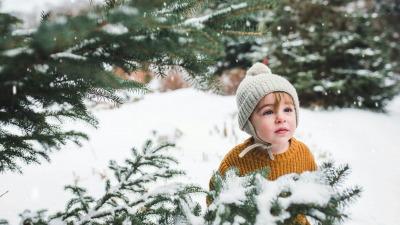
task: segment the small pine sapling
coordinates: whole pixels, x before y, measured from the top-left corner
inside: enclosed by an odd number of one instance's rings
[[[333,162],[329,161],[312,172],[307,171],[300,174],[291,173],[280,177],[274,181],[268,180],[269,167],[249,173],[240,178],[238,169],[234,167],[230,168],[223,175],[218,172],[214,173],[212,184],[214,189],[208,193],[207,197],[211,202],[205,215],[205,222],[212,224],[223,224],[227,222],[231,224],[276,224],[280,225],[287,224],[300,224],[299,215],[305,215],[316,220],[318,224],[324,225],[333,224],[339,221],[344,221],[348,216],[344,213],[344,209],[350,202],[354,202],[356,198],[360,197],[361,192],[361,188],[357,187],[353,188],[341,189],[343,181],[350,171],[349,165],[335,167]]]
[[[110,180],[106,180],[105,189],[105,193],[101,198],[97,199],[87,195],[85,189],[75,186],[66,186],[65,189],[70,190],[75,197],[68,201],[65,212],[61,212],[49,217],[48,221],[43,219],[44,210],[37,213],[39,214],[30,214],[26,213],[22,215],[23,221],[33,225],[37,225],[46,224],[50,225],[55,223],[64,224],[178,224],[204,224],[204,220],[201,214],[201,209],[200,205],[192,200],[192,195],[206,193],[199,185],[187,185],[179,183],[175,183],[155,188],[152,192],[147,190],[146,184],[156,181],[161,178],[166,179],[170,179],[179,176],[185,175],[185,172],[169,168],[171,163],[178,163],[175,158],[162,154],[161,151],[175,145],[169,142],[164,142],[157,146],[153,147],[153,142],[149,140],[144,144],[141,152],[132,147],[132,159],[126,159],[124,166],[119,165],[113,160],[110,161],[109,167],[114,173],[117,183],[113,186]],[[147,171],[153,169],[152,173]]]

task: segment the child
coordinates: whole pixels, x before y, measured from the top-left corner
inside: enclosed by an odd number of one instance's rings
[[[312,154],[307,146],[293,137],[294,133],[299,121],[299,102],[296,90],[286,79],[280,76],[272,74],[270,69],[265,65],[261,63],[256,63],[247,72],[245,77],[238,87],[236,97],[238,109],[238,117],[240,129],[252,136],[234,148],[223,159],[218,170],[222,174],[229,168],[234,166],[238,168],[241,176],[249,172],[266,167],[270,167],[270,173],[268,179],[272,181],[283,175],[291,173],[296,173],[300,174],[304,171],[314,171],[317,167]],[[297,218],[301,224],[309,224],[305,216],[302,215]],[[210,190],[214,189],[210,179]],[[210,204],[209,199],[206,204]]]

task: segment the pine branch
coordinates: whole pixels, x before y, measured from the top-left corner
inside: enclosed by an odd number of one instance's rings
[[[220,52],[213,50],[205,48],[199,47],[200,46],[187,45],[183,45],[183,47],[191,48],[196,49],[198,50],[207,52],[212,54],[219,55],[220,55]]]
[[[51,15],[50,9],[49,11],[45,12],[46,11],[41,11],[41,15],[40,16],[41,18],[40,22],[42,23],[49,20]]]
[[[249,32],[237,31],[221,30],[212,30],[218,33],[232,34],[245,35],[255,35],[259,36],[267,34],[264,32]]]
[[[360,197],[361,197],[361,193],[364,191],[359,187],[354,187],[356,188],[349,188],[342,191],[340,197],[335,200],[337,200],[339,205],[343,206],[342,207],[348,204],[348,203],[355,202],[355,198],[356,199]]]
[[[0,195],[0,198],[9,192],[7,190],[6,192]]]
[[[219,45],[219,42],[218,42],[214,39],[208,34],[204,32],[201,33],[203,34],[215,44],[215,45]]]
[[[263,9],[269,9],[270,7],[269,5],[265,5],[263,6],[259,6],[252,8],[247,9],[230,14],[221,18],[220,18],[207,22],[203,23],[206,25],[209,25],[220,21],[229,18],[246,13]]]
[[[330,185],[335,186],[333,185],[337,185],[340,181],[342,179],[350,173],[350,167],[346,164],[345,166],[340,168],[338,172],[335,171],[334,177],[335,176],[331,182],[330,181]]]
[[[196,6],[197,5],[205,2],[209,0],[200,0],[202,1],[198,1],[187,7],[188,8],[183,9],[183,12],[186,12],[190,9]]]

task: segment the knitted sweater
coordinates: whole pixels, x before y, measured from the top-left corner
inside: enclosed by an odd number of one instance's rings
[[[269,159],[268,155],[257,148],[253,149],[241,158],[238,155],[247,147],[254,143],[253,137],[249,137],[245,142],[234,147],[223,159],[218,170],[222,174],[231,167],[236,166],[239,170],[241,176],[242,176],[249,172],[266,167],[270,167],[270,173],[268,179],[272,181],[283,175],[291,173],[297,173],[299,174],[305,171],[314,171],[317,167],[312,154],[307,146],[293,137],[290,140],[290,147],[286,152],[279,154],[274,154],[274,160]],[[305,216],[299,216],[298,219],[304,224],[309,224]],[[214,189],[210,180],[209,186],[210,190]],[[207,198],[207,206],[211,203]]]

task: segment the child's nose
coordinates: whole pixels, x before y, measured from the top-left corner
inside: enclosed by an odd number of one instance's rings
[[[276,122],[285,122],[286,120],[285,115],[281,112],[280,112],[275,115],[277,115],[276,118]]]

